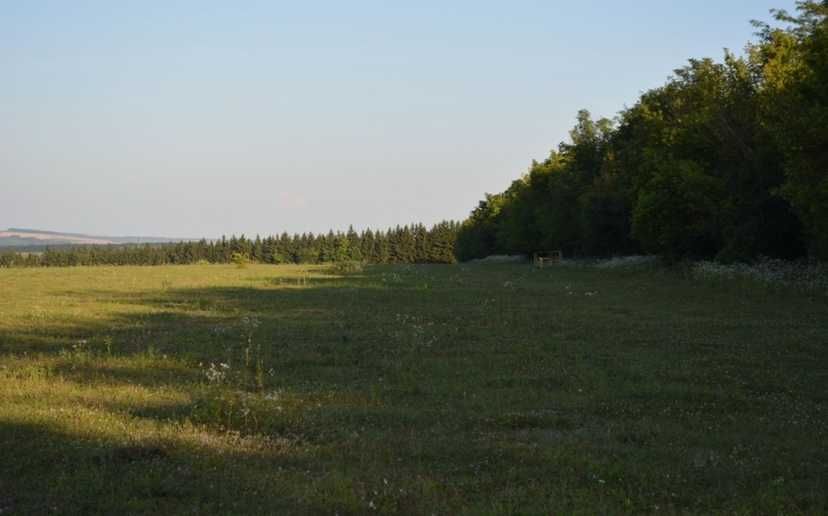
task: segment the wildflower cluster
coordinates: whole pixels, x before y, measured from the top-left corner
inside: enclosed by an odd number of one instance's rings
[[[787,287],[802,291],[828,294],[828,269],[826,265],[815,262],[800,261],[794,262],[764,258],[752,264],[739,263],[731,264],[723,264],[711,261],[702,261],[693,264],[691,268],[692,276],[701,279],[748,279],[767,286],[778,286]]]
[[[640,255],[632,255],[630,256],[623,256],[615,257],[608,259],[600,260],[592,265],[595,267],[601,269],[612,269],[635,268],[650,266],[658,264],[658,257],[654,256]]]
[[[221,362],[217,365],[214,363],[210,363],[204,374],[210,384],[220,384],[225,382],[230,366],[226,363]]]
[[[396,322],[391,333],[391,337],[395,340],[403,342],[407,344],[412,348],[428,348],[435,344],[438,340],[435,323],[431,321],[427,321],[422,318],[415,315],[397,313],[394,318]]]

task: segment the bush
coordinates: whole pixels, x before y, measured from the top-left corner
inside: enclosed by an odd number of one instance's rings
[[[361,261],[351,260],[344,260],[342,261],[335,262],[331,268],[332,272],[337,274],[341,274],[358,273],[363,271],[363,264]]]
[[[238,252],[234,252],[231,256],[231,262],[235,264],[239,268],[245,268],[249,262],[249,257],[245,254]]]

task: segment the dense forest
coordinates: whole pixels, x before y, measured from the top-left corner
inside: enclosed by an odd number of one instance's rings
[[[580,111],[569,143],[562,143],[544,162],[533,162],[528,172],[500,194],[487,194],[460,228],[456,255],[461,261],[493,254],[521,254],[544,250],[561,250],[568,255],[604,256],[643,252],[656,253],[667,259],[714,258],[723,261],[748,261],[760,256],[787,258],[804,257],[828,259],[828,0],[798,3],[797,14],[773,11],[780,28],[756,21],[757,40],[748,44],[743,58],[725,51],[723,62],[693,58],[662,86],[646,92],[614,120],[593,120],[587,111]]]
[[[371,263],[453,263],[455,239],[460,224],[453,222],[441,222],[429,228],[419,223],[382,231],[366,230],[358,233],[352,227],[346,232],[329,232],[325,234],[308,234],[247,238],[243,235],[212,241],[205,240],[170,244],[83,246],[48,248],[42,253],[0,253],[0,267],[23,266],[118,265],[142,265],[187,264],[202,262],[227,263],[240,260],[274,264],[289,263],[321,263],[351,261],[361,261]]]

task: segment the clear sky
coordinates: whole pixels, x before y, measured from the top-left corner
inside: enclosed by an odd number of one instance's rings
[[[0,1],[0,230],[10,226],[101,234],[188,237],[343,229],[352,224],[358,228],[464,218],[485,192],[500,191],[565,138],[579,108],[610,118],[645,90],[660,84],[690,57],[721,57],[723,47],[741,51],[753,32],[749,19],[768,19],[771,7],[792,9],[793,0],[727,0],[688,2],[656,0],[528,1],[238,1],[26,1]]]

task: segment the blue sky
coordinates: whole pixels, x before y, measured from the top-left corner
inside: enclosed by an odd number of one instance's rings
[[[49,1],[0,2],[0,229],[10,226],[107,234],[131,234],[190,237],[321,230],[463,219],[485,192],[500,191],[566,137],[578,109],[587,108],[596,116],[613,116],[645,90],[659,85],[690,57],[721,57],[723,48],[741,51],[753,32],[749,19],[768,19],[771,7],[793,9],[793,0],[721,0],[716,2],[612,1],[533,1],[305,2]]]

